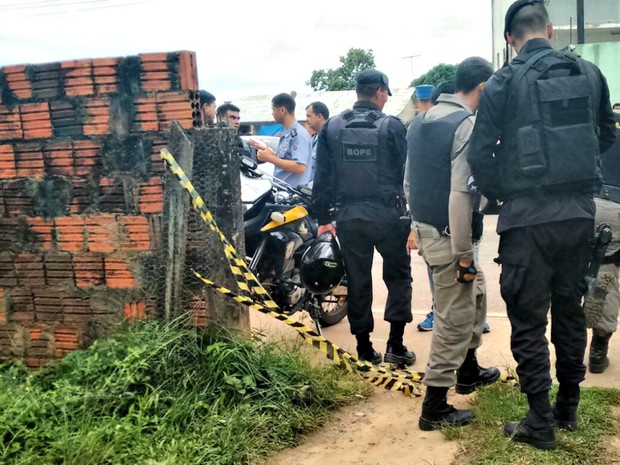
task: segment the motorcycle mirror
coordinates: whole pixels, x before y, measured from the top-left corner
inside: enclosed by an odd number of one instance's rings
[[[242,156],[240,160],[242,165],[247,168],[253,169],[257,169],[257,165],[258,166],[251,158],[244,156]]]

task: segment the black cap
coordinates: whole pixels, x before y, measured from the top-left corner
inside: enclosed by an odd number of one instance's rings
[[[385,86],[387,90],[389,96],[392,96],[391,90],[389,88],[389,83],[387,75],[375,69],[371,69],[362,71],[357,75],[356,80],[356,90],[359,90],[361,86],[372,84],[376,84],[380,86]]]
[[[516,0],[509,8],[506,14],[505,19],[504,38],[508,41],[507,35],[511,32],[511,24],[515,16],[523,7],[539,3],[543,3],[543,0]]]

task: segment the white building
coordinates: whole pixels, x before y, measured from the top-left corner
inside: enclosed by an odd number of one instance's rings
[[[585,44],[620,41],[620,0],[584,0]],[[561,49],[571,44],[577,44],[577,0],[547,0],[547,7],[555,32],[552,42],[554,48]],[[492,0],[493,40],[493,64],[496,69],[503,65],[507,46],[503,35],[505,14],[514,0]],[[509,49],[511,59],[514,55],[514,51]]]

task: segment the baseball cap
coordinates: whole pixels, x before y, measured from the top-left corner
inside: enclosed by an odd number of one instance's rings
[[[370,69],[359,72],[356,78],[356,90],[359,90],[362,86],[370,84],[375,84],[385,86],[387,90],[389,96],[392,96],[391,90],[389,88],[389,83],[387,75],[375,69]]]
[[[516,0],[509,8],[506,14],[505,19],[504,38],[508,41],[507,37],[508,33],[512,32],[510,28],[511,28],[511,24],[515,16],[523,7],[539,3],[543,3],[543,0]]]

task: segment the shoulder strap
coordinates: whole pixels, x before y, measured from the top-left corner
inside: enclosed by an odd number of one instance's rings
[[[540,59],[549,54],[553,52],[553,49],[543,49],[535,54],[529,59],[525,62],[523,66],[518,70],[514,77],[512,81],[513,86],[517,84],[524,76],[531,67]]]

